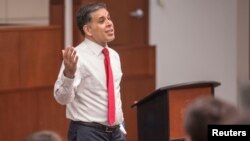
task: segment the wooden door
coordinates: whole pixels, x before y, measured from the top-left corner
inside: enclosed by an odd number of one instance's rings
[[[107,4],[107,8],[110,13],[112,20],[114,23],[115,29],[115,33],[116,37],[114,41],[112,41],[109,45],[113,47],[116,46],[128,46],[148,45],[148,1],[146,0],[129,0],[131,1],[125,0],[76,0],[78,1],[74,1],[74,9],[73,13],[75,18],[76,13],[80,6],[88,3],[97,1],[99,2],[103,2]],[[78,30],[76,25],[76,21],[74,19],[73,29],[74,27],[74,45],[75,45],[79,44],[82,40],[83,38],[80,34],[79,30]],[[136,14],[139,14],[139,16],[136,16]],[[140,16],[141,13],[142,16]]]

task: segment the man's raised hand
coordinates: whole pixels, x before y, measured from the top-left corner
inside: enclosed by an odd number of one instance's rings
[[[62,51],[64,65],[65,67],[64,72],[63,72],[66,77],[70,78],[74,78],[74,77],[77,67],[78,56],[76,56],[76,52],[73,47],[68,47],[63,50]]]

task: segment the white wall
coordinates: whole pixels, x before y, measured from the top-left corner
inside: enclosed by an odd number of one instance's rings
[[[215,96],[225,99],[225,100],[234,104],[238,104],[237,87],[237,16],[237,0],[162,0],[164,7],[162,7],[156,2],[161,0],[150,0],[150,25],[149,29],[150,37],[150,44],[156,45],[157,49],[157,66],[156,70],[157,80],[157,87],[160,87],[172,84],[187,82],[209,80],[217,81],[221,83],[221,85],[215,89]]]
[[[238,0],[237,13],[237,61],[237,82],[238,86],[239,102],[241,105],[243,110],[248,110],[249,112],[250,102],[250,84],[249,79],[250,81],[249,70],[249,24],[249,0]]]
[[[4,23],[5,24],[9,23],[22,24],[48,24],[49,22],[49,0],[0,0],[0,23]]]
[[[6,6],[5,2],[6,4],[5,0],[0,0],[0,22],[1,24],[4,20],[6,8],[5,4]]]

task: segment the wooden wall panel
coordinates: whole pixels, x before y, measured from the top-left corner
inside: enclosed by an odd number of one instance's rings
[[[22,140],[33,132],[40,130],[53,130],[59,133],[66,140],[67,121],[65,117],[65,109],[54,101],[53,94],[53,86],[60,68],[62,58],[61,57],[62,42],[63,44],[61,27],[57,26],[45,26],[41,27],[35,26],[12,26],[10,27],[0,28],[0,42],[1,46],[0,59],[0,65],[3,66],[3,71],[0,75],[1,78],[0,83],[0,140],[9,141],[17,141]],[[57,116],[63,117],[59,119]]]
[[[61,50],[63,47],[61,40],[62,39],[61,35],[62,35],[61,31],[54,29],[29,30],[24,31],[20,33],[21,37],[20,38],[21,43],[20,44],[20,74],[21,78],[20,79],[22,87],[31,87],[44,86],[53,85],[57,76],[60,64],[61,64]]]
[[[116,47],[112,49],[116,50],[119,53],[121,61],[122,70],[125,76],[135,77],[139,75],[139,76],[144,75],[155,75],[155,47],[149,46],[132,46],[128,47],[124,46],[122,47]]]
[[[0,78],[0,90],[18,88],[20,84],[19,83],[19,64],[18,62],[19,50],[18,46],[19,42],[19,33],[16,31],[12,31],[10,32],[0,32],[0,56],[0,63],[1,69]]]
[[[128,133],[126,138],[127,140],[128,141],[136,141],[137,139],[137,117],[136,110],[135,108],[131,108],[131,105],[136,101],[141,99],[152,92],[155,88],[155,76],[153,75],[151,76],[145,76],[139,77],[141,76],[135,77],[127,77],[129,78],[124,77],[122,80],[121,85],[121,95],[123,107],[124,116],[125,120],[126,129]]]
[[[155,48],[153,47],[133,46],[135,47],[118,47],[114,48],[119,54],[120,56],[122,69],[123,73],[123,77],[121,83],[121,94],[123,106],[124,115],[126,127],[126,129],[128,133],[126,137],[127,141],[136,141],[137,139],[137,120],[136,109],[132,109],[131,106],[134,102],[135,101],[139,100],[146,96],[155,90]]]
[[[53,87],[49,87],[40,91],[37,93],[38,97],[38,112],[39,110],[38,117],[38,127],[40,130],[47,129],[54,131],[55,131],[65,140],[67,140],[67,136],[68,126],[69,123],[67,119],[66,120],[65,107],[57,103],[54,98],[53,93]]]
[[[0,93],[0,109],[1,113],[0,118],[0,140],[9,141],[22,140],[26,137],[33,132],[41,130],[51,130],[56,132],[66,141],[67,137],[68,121],[65,116],[65,107],[60,105],[54,100],[53,93],[53,86],[49,86],[51,87],[38,88],[9,91],[4,94]]]
[[[22,140],[30,133],[37,130],[37,126],[38,112],[37,107],[38,101],[37,103],[37,98],[34,91],[30,90],[32,91],[26,92],[18,91],[12,92],[5,94],[0,94],[0,109],[1,113],[0,118],[0,140],[3,141],[17,141]]]

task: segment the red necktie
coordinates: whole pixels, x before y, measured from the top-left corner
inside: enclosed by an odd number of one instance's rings
[[[113,124],[115,120],[115,107],[114,90],[114,86],[113,75],[110,62],[109,52],[107,48],[104,48],[103,51],[102,51],[105,57],[104,61],[106,74],[107,82],[108,98],[108,121],[110,125],[114,125]]]

